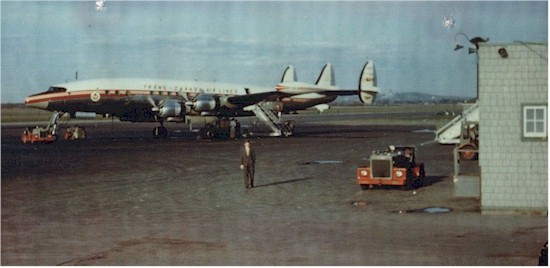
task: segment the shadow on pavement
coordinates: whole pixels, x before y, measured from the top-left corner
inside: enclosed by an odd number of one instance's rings
[[[254,188],[264,187],[278,185],[283,184],[296,182],[303,181],[307,180],[314,179],[314,177],[306,177],[304,178],[293,179],[289,180],[276,182],[265,184],[255,186]]]
[[[423,179],[423,183],[422,187],[424,187],[429,186],[442,181],[447,177],[444,176],[428,176]]]

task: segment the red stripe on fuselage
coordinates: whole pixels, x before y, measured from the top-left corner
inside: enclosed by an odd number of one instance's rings
[[[86,92],[71,93],[71,92],[63,93],[59,93],[45,94],[36,96],[28,97],[25,102],[29,104],[49,101],[61,101],[66,100],[91,99],[91,93],[97,91],[84,91]],[[105,90],[100,91],[100,98],[107,97],[125,97],[135,95],[149,95],[149,92],[134,91],[124,90],[121,91],[123,94],[110,93],[110,89],[108,95]],[[165,95],[170,95],[172,92],[167,92],[169,93]]]

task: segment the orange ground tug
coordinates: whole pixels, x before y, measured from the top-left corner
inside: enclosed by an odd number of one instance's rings
[[[415,162],[416,147],[412,146],[402,146],[398,147],[390,146],[388,150],[384,151],[374,151],[370,157],[370,167],[359,167],[357,170],[357,182],[364,191],[374,186],[391,185],[397,186],[401,186],[403,190],[408,190],[422,185],[425,175],[424,164]]]

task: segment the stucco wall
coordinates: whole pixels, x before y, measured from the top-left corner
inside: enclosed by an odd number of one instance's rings
[[[478,51],[479,59],[479,65],[480,149],[479,163],[481,167],[481,202],[482,210],[490,210],[494,209],[503,210],[536,210],[547,211],[548,203],[548,146],[547,139],[527,140],[522,137],[522,104],[540,104],[547,105],[548,95],[548,79],[547,44],[519,43],[493,45],[488,43],[480,46]],[[505,48],[508,54],[508,58],[502,58],[498,52],[500,48]]]

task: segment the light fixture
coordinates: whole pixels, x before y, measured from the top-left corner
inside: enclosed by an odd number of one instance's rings
[[[476,53],[480,43],[489,41],[489,38],[475,37],[471,39],[465,34],[463,33],[459,33],[455,35],[455,41],[456,47],[455,45],[454,52],[465,47],[457,42],[457,37],[460,36],[461,36],[465,37],[468,42],[474,46],[468,48],[468,52],[469,54]]]
[[[503,58],[507,58],[508,57],[508,53],[506,49],[504,48],[500,48],[498,51],[499,55]]]
[[[476,50],[478,47],[479,43],[486,42],[490,41],[489,40],[489,38],[483,39],[485,38],[479,37],[475,37],[469,40],[469,41],[476,46]]]

